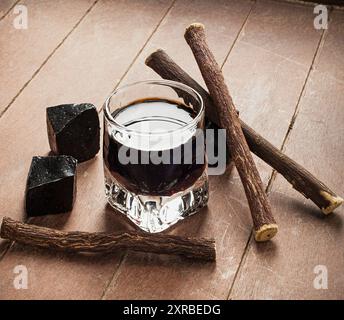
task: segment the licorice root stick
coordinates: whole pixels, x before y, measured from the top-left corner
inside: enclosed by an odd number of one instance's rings
[[[11,240],[23,244],[41,248],[45,248],[53,250],[78,253],[111,253],[117,250],[126,249],[136,251],[163,254],[171,254],[184,256],[188,258],[212,261],[216,261],[216,256],[215,239],[179,237],[174,235],[158,234],[150,234],[138,232],[107,233],[97,232],[93,233],[76,231],[72,232],[66,232],[44,227],[37,226],[17,221],[4,216],[2,223],[0,233],[0,238]]]
[[[306,169],[294,160],[289,157],[273,145],[244,122],[240,119],[242,129],[249,147],[251,151],[268,164],[284,177],[294,188],[304,196],[312,201],[321,209],[324,214],[329,214],[343,203],[343,199],[340,197],[326,185]],[[206,90],[169,57],[165,51],[159,49],[151,54],[146,60],[146,64],[161,76],[162,78],[179,82],[187,85],[196,90],[202,97],[205,104],[206,117],[220,127],[217,114],[211,98]]]
[[[274,237],[278,230],[278,227],[272,214],[271,207],[266,194],[260,177],[242,130],[239,118],[220,69],[214,57],[207,44],[204,27],[202,24],[194,23],[187,28],[184,36],[194,55],[210,94],[217,109],[217,113],[219,117],[219,123],[222,128],[226,129],[228,146],[244,187],[250,209],[254,227],[254,235],[256,241],[266,241]]]

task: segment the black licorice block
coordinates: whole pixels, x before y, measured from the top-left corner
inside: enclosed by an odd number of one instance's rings
[[[100,148],[100,129],[98,113],[94,105],[85,103],[81,104],[67,104],[55,106],[47,108],[47,126],[50,148],[56,154],[72,156],[80,162],[88,160],[94,157],[98,152]]]
[[[61,155],[63,156],[56,156],[40,157],[36,156],[32,158],[31,165],[28,176],[26,190],[26,211],[29,216],[38,216],[48,214],[54,214],[66,212],[72,210],[76,194],[76,172],[77,160],[70,156]]]

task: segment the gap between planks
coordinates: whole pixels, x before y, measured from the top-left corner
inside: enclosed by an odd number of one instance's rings
[[[321,48],[322,48],[325,38],[328,29],[324,29],[320,37],[314,56],[312,60],[311,65],[308,71],[295,107],[295,109],[285,136],[283,140],[280,148],[281,152],[285,150],[286,143],[287,143],[290,137],[292,131],[300,110],[300,103],[304,95],[306,86],[311,73],[312,73],[313,69]],[[276,178],[278,174],[276,170],[272,170],[268,183],[266,190],[267,194],[271,191],[272,185]],[[330,24],[330,15],[329,17],[328,24]]]
[[[221,70],[225,64],[226,64],[227,60],[240,36],[244,30],[248,20],[258,0],[251,0],[252,4],[250,9],[247,15],[244,20],[242,25],[237,34],[225,57],[224,61],[221,65]],[[125,76],[129,71],[131,67],[140,54],[158,29],[160,25],[164,19],[173,7],[176,0],[174,0],[173,3],[161,20],[150,36],[147,41],[134,59],[133,63],[129,67],[118,83],[115,87],[114,90],[119,86],[121,82],[125,77]],[[115,283],[119,275],[121,267],[127,256],[126,252],[122,257],[109,283],[105,288],[101,297],[101,300],[104,300],[107,292],[110,287]],[[243,257],[244,257],[246,249],[249,244],[250,236],[244,249],[239,265],[240,266]],[[99,112],[99,114],[102,110],[102,107]],[[239,269],[238,267],[236,274]],[[231,170],[234,168],[232,166]]]
[[[40,66],[18,92],[5,109],[1,112],[0,117],[7,111],[21,93],[37,75],[49,60],[81,23],[99,1],[100,0],[95,0],[82,16],[67,34],[56,47],[47,57]],[[281,150],[284,150],[287,141],[291,133],[299,111],[299,105],[304,93],[307,82],[312,70],[322,44],[323,44],[325,32],[323,32],[321,36],[314,56],[298,99],[292,119],[282,143]],[[160,20],[152,32],[134,58],[113,89],[114,91],[119,86],[130,70],[148,43],[160,26],[162,22],[174,6],[176,0],[173,0],[172,3]],[[250,15],[256,4],[256,0],[252,0],[252,5],[242,25],[221,66],[221,68],[225,65],[237,41],[244,30]],[[252,237],[252,233],[251,233],[246,244],[232,283],[229,290],[228,297],[226,298],[230,299],[231,293],[240,270],[249,250]],[[101,299],[103,299],[108,289],[116,279],[116,276],[121,266],[127,255],[125,252],[122,257],[108,284],[104,289]],[[277,175],[275,171],[272,171],[266,188],[267,192],[271,190],[271,187]],[[0,257],[0,262],[14,243],[10,241]],[[8,14],[19,1],[17,0],[11,7],[0,19],[0,21]],[[283,2],[279,0],[274,0],[278,2]],[[30,218],[26,221],[29,222]]]
[[[228,59],[233,49],[239,38],[243,32],[246,25],[251,14],[257,3],[257,0],[252,0],[252,5],[247,15],[244,20],[243,24],[239,30],[239,31],[232,44],[222,64],[221,65],[221,70],[222,70]]]
[[[306,87],[310,76],[313,70],[321,49],[324,43],[325,38],[328,29],[324,29],[322,32],[315,51],[311,64],[309,68],[302,87],[292,116],[286,133],[281,145],[280,150],[284,152],[287,143],[290,137],[292,131],[300,110],[300,104],[305,92]],[[231,300],[231,296],[237,277],[238,276],[251,247],[253,233],[251,231],[241,259],[239,265],[237,269],[226,300]],[[278,174],[276,170],[272,170],[272,171],[267,184],[266,191],[268,195],[272,188],[272,186]],[[332,12],[332,7],[329,11],[329,15],[328,26],[331,23],[330,16]]]
[[[94,7],[100,0],[95,0],[82,16],[67,34],[61,41],[47,57],[40,66],[33,74],[30,78],[23,86],[14,97],[11,101],[6,107],[0,114],[0,119],[15,101],[17,98],[29,84],[38,74],[43,67],[63,44],[67,39],[77,28],[84,19],[91,11]],[[0,256],[0,263],[4,257],[10,249],[13,246],[14,242],[10,242],[3,247],[5,247],[3,251]],[[13,8],[19,1],[19,0],[8,10],[8,12],[4,15],[6,16]],[[27,219],[26,222],[30,222],[30,219]],[[3,16],[0,20],[4,17],[5,16]]]
[[[100,0],[95,0],[82,16],[71,29],[65,36],[52,51],[45,59],[41,65],[36,70],[29,79],[29,80],[25,82],[25,83],[0,114],[0,119],[5,114],[23,91],[39,73],[42,69],[47,63],[50,59],[64,43],[69,37],[77,28],[81,23],[84,19],[91,11]]]
[[[14,242],[12,241],[8,241],[10,242],[6,242],[3,247],[5,248],[3,249],[1,254],[0,255],[0,262],[12,246]]]
[[[161,24],[166,17],[170,12],[174,6],[177,0],[173,0],[171,4],[167,9],[165,13],[164,13],[154,29],[153,30],[141,48],[135,56],[130,64],[117,83],[112,91],[116,90],[128,73],[137,60],[138,58],[149,42],[159,28]],[[126,258],[127,256],[127,252],[125,252],[122,256],[108,283],[105,287],[100,297],[100,300],[104,300],[104,298],[109,288],[116,280],[117,279],[120,268],[123,262]],[[102,112],[103,108],[102,106],[98,112],[99,114]]]
[[[137,53],[128,67],[120,78],[117,83],[109,94],[110,94],[116,90],[120,85],[128,73],[139,57],[158,29],[165,18],[172,9],[174,7],[175,3],[178,0],[173,0],[171,4],[163,15],[154,29]],[[98,110],[98,114],[101,114],[103,110],[103,106]]]
[[[232,45],[229,50],[229,51],[224,60],[221,66],[221,70],[222,70],[228,59],[230,55],[233,50],[235,45],[243,32],[247,24],[248,20],[251,15],[251,14],[257,3],[257,0],[254,0],[254,1],[244,21],[242,26],[239,31]],[[241,266],[249,246],[252,235],[252,231],[249,236],[245,246],[241,257],[236,271],[232,282],[230,286],[228,295],[227,296],[227,301],[233,286],[235,282]],[[234,166],[230,169],[233,170]]]
[[[18,0],[14,2],[6,12],[5,10],[5,13],[0,17],[0,21],[2,21],[12,10],[18,3],[20,0]]]
[[[0,114],[0,119],[15,101],[18,97],[29,84],[38,74],[44,66],[56,52],[63,44],[67,39],[77,28],[83,20],[100,0],[95,0],[82,16],[76,23],[72,28],[61,41],[53,50],[47,57],[40,66],[33,74],[30,78],[23,86]],[[10,249],[13,246],[14,242],[10,242],[6,244],[5,244],[2,252],[0,256],[0,262],[4,257]],[[0,18],[0,21],[11,11],[20,0],[17,0],[11,7],[5,14],[5,15]],[[30,218],[25,221],[26,222],[30,222]]]
[[[33,74],[31,77],[18,92],[5,109],[0,113],[0,119],[3,115],[10,107],[29,84],[38,74],[50,59],[56,52],[64,43],[73,32],[74,32],[84,19],[91,11],[100,0],[95,0],[82,16],[67,34],[43,62],[37,70]],[[152,37],[158,29],[164,19],[171,10],[177,0],[173,0],[172,2],[166,11],[162,16],[158,23],[135,56],[130,64],[123,74],[113,90],[114,90],[118,87],[138,58]],[[0,262],[11,248],[14,244],[14,242],[10,242],[4,245],[4,249],[0,256]],[[124,253],[121,258],[118,267],[121,264],[126,254]],[[29,224],[33,218],[29,218],[24,221]],[[111,282],[118,268],[117,267],[110,280],[111,284]],[[99,111],[101,114],[102,108]],[[102,295],[104,295],[105,289]]]

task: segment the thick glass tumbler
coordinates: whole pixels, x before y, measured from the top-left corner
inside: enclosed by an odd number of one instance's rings
[[[148,232],[160,232],[184,218],[193,214],[207,204],[208,198],[208,187],[207,164],[204,145],[204,108],[202,100],[199,94],[188,86],[173,81],[161,80],[153,80],[131,84],[115,90],[106,101],[104,107],[104,143],[103,147],[105,186],[106,197],[111,206],[126,216],[140,228]]]

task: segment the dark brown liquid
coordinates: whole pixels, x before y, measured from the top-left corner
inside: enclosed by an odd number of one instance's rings
[[[186,189],[192,186],[197,179],[201,176],[206,166],[204,156],[202,163],[196,164],[196,148],[199,148],[199,144],[196,144],[196,137],[202,132],[194,130],[187,130],[179,133],[182,143],[178,144],[167,143],[167,140],[161,137],[167,136],[166,131],[174,130],[182,127],[189,123],[195,116],[190,108],[172,101],[159,99],[149,99],[135,102],[115,112],[113,116],[117,122],[129,129],[144,131],[149,125],[149,132],[155,132],[158,141],[146,145],[141,139],[139,144],[134,136],[123,140],[123,137],[117,137],[115,133],[110,134],[104,130],[104,147],[103,152],[105,165],[109,171],[117,181],[130,191],[140,194],[163,196],[167,196]],[[128,148],[127,152],[137,152],[138,158],[138,164],[129,163],[123,165],[119,159],[119,150],[124,145]],[[161,155],[162,153],[169,154],[170,163],[162,163],[156,164],[152,162],[152,156]],[[180,154],[180,161],[174,162],[173,154]],[[146,163],[142,164],[142,159],[146,159]]]

